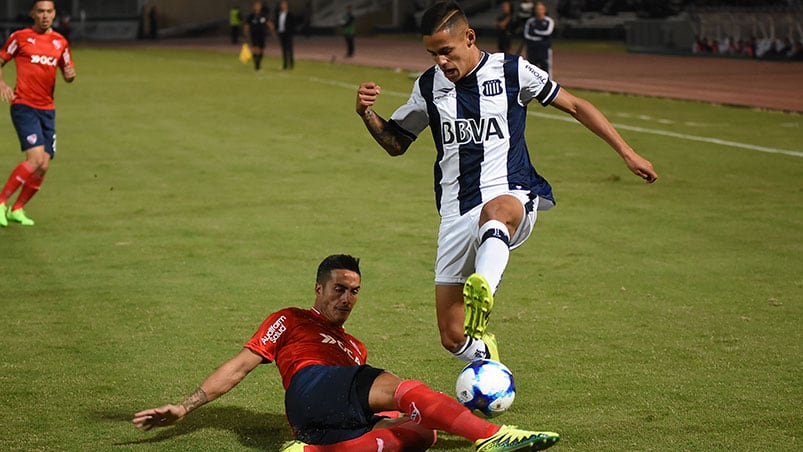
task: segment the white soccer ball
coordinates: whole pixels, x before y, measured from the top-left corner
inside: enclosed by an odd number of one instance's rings
[[[490,418],[501,414],[510,408],[515,398],[515,386],[512,373],[506,366],[496,361],[484,359],[474,361],[468,365],[460,372],[456,384],[456,399],[471,410]]]

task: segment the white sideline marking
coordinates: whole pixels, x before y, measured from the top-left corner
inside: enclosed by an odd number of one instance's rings
[[[798,157],[803,157],[803,152],[768,147],[749,144],[715,138],[686,134],[662,130],[628,125],[624,124],[614,123],[614,126],[619,129],[642,133],[669,137],[692,141],[702,142],[730,147],[750,150],[767,153],[788,155]],[[579,124],[575,119],[570,116],[528,111],[528,115],[545,119],[557,120]],[[315,77],[305,77],[310,81],[323,84],[356,90],[357,86],[353,84]],[[383,90],[383,94],[395,97],[408,98],[410,93],[405,93]]]

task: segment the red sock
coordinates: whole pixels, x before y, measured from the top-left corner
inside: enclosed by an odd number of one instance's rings
[[[34,168],[26,161],[23,161],[12,171],[5,185],[0,193],[0,203],[6,203],[11,196],[29,177],[34,172]]]
[[[422,452],[428,450],[436,442],[436,432],[420,426],[410,421],[391,428],[381,428],[370,431],[355,439],[328,445],[308,445],[304,447],[304,452],[346,452],[376,450],[387,452]]]
[[[440,430],[461,436],[474,442],[479,439],[489,437],[499,431],[499,427],[476,416],[456,400],[442,393],[433,391],[422,382],[415,380],[405,380],[396,388],[395,399],[398,409],[406,413],[412,421],[428,429]]]
[[[44,176],[34,171],[25,182],[17,199],[11,210],[15,210],[23,208],[26,203],[37,193],[41,186]]]

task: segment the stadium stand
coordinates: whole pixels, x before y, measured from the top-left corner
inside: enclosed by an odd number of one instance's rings
[[[696,38],[692,48],[692,53],[728,56],[740,56],[765,59],[792,60],[803,60],[803,14],[799,6],[795,9],[787,4],[773,7],[713,7],[691,8],[689,12],[689,19]]]

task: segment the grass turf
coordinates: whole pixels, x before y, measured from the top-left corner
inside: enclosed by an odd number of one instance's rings
[[[434,317],[432,275],[437,220],[431,186],[432,140],[426,131],[405,157],[390,159],[375,145],[353,112],[356,84],[373,78],[385,89],[376,110],[386,116],[405,99],[412,82],[403,74],[369,68],[301,62],[292,74],[269,70],[256,74],[230,54],[191,50],[77,49],[78,81],[57,87],[59,152],[42,190],[26,209],[38,225],[0,230],[0,273],[3,283],[0,353],[1,450],[275,450],[288,436],[278,374],[272,365],[256,371],[231,393],[192,414],[178,427],[146,433],[135,430],[128,421],[136,410],[182,400],[219,364],[235,354],[267,314],[286,305],[308,306],[312,300],[315,265],[327,254],[346,251],[364,259],[362,300],[346,327],[368,345],[372,363],[451,394],[460,364],[439,348]],[[600,140],[573,123],[530,117],[527,136],[537,167],[554,185],[559,207],[541,215],[532,238],[512,255],[491,321],[505,361],[517,378],[519,393],[513,408],[497,421],[562,432],[557,450],[800,450],[803,433],[802,295],[803,159],[628,131],[622,134],[655,165],[662,177],[653,187],[641,183]],[[648,98],[584,93],[616,122],[800,152],[801,116]],[[9,119],[0,121],[0,167],[6,175],[21,157]],[[442,434],[434,450],[471,450],[468,441]],[[13,66],[9,65],[4,78],[13,80]]]

